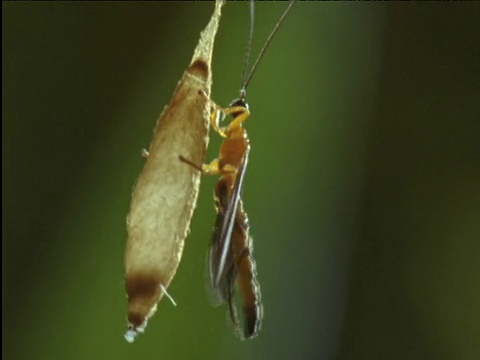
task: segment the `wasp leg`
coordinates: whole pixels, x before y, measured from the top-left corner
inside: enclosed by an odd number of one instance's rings
[[[240,126],[250,115],[250,113],[248,109],[244,107],[233,107],[225,109],[225,114],[239,113],[234,119],[227,127],[224,132],[229,132],[234,129]]]
[[[218,105],[213,101],[209,98],[205,91],[201,90],[200,93],[208,101],[210,105],[214,110],[214,111],[211,116],[210,121],[211,125],[217,133],[218,132],[223,138],[227,138],[227,136],[224,131],[224,129],[219,126],[219,123],[223,120],[225,116],[225,112],[223,108]]]
[[[205,175],[215,175],[232,174],[237,172],[237,168],[232,165],[228,164],[224,165],[220,167],[218,159],[214,159],[211,163],[198,165],[182,156],[183,155],[179,155],[179,160],[191,166]]]
[[[228,138],[226,132],[238,127],[250,116],[250,112],[247,108],[240,106],[231,107],[227,108],[223,108],[218,105],[208,97],[208,95],[203,91],[199,91],[206,99],[210,103],[211,107],[215,110],[211,116],[210,122],[215,131],[219,133],[223,138]],[[219,124],[226,116],[235,113],[239,113],[231,123],[225,128],[220,127]]]

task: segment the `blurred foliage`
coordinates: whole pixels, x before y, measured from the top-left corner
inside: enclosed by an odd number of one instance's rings
[[[204,263],[214,219],[212,194],[215,178],[205,178],[180,268],[169,290],[179,305],[175,307],[163,300],[144,334],[132,346],[123,339],[126,306],[122,263],[131,188],[144,162],[139,151],[148,146],[154,124],[190,59],[195,44],[213,9],[212,3],[190,2],[51,2],[2,2],[3,252],[2,280],[3,350],[6,359],[294,359],[479,359],[480,311],[480,219],[480,59],[480,7],[478,3],[435,4],[419,3],[297,3],[270,47],[251,84],[248,94],[252,113],[247,125],[253,146],[243,199],[250,218],[265,309],[264,327],[258,339],[240,343],[234,336],[223,308],[211,308],[205,290]],[[238,94],[249,19],[247,3],[237,2],[225,6],[215,49],[213,100],[226,105]],[[257,53],[286,4],[260,3],[257,7],[253,57]],[[212,131],[208,160],[216,156],[220,139]]]

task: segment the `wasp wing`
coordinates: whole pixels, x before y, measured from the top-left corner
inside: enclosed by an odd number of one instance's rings
[[[256,267],[252,255],[252,240],[249,234],[249,224],[247,215],[243,208],[242,195],[244,178],[248,162],[249,148],[248,148],[231,186],[227,179],[220,180],[217,184],[215,194],[216,206],[218,211],[210,254],[210,275],[212,286],[215,291],[218,302],[226,302],[229,307],[230,316],[237,334],[242,337],[234,300],[235,281],[237,282],[242,300],[243,310],[245,320],[243,334],[244,338],[251,338],[256,336],[260,328],[263,311],[261,303],[260,287],[256,275]]]
[[[230,191],[230,184],[224,179],[218,180],[215,191],[215,198],[217,210],[217,216],[211,245],[209,266],[210,270],[210,278],[213,288],[222,302],[227,302],[229,297],[230,289],[233,285],[236,276],[232,276],[235,269],[235,256],[230,249],[237,211],[240,203],[243,188],[243,184],[249,157],[250,148],[248,147],[245,153],[241,164],[235,176],[233,185]]]

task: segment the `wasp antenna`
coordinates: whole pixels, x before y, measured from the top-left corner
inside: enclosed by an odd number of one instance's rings
[[[246,94],[246,86],[247,74],[251,52],[252,43],[254,27],[254,19],[255,5],[254,0],[250,0],[250,25],[249,34],[246,47],[242,78],[242,84],[240,92],[240,98],[245,98]]]
[[[291,0],[290,3],[278,21],[267,39],[256,60],[252,67],[252,68],[242,88],[241,93],[246,93],[246,89],[253,76],[260,61],[264,55],[267,48],[271,42],[274,36],[283,22],[286,16],[296,1],[297,0]],[[252,19],[252,25],[253,21]],[[252,28],[253,29],[253,24]]]

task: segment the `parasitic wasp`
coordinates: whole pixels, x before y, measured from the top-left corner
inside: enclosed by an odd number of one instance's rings
[[[211,284],[220,302],[228,304],[229,313],[237,334],[240,338],[252,338],[258,335],[262,321],[263,309],[259,283],[257,279],[256,267],[252,252],[253,252],[252,238],[249,234],[249,221],[242,202],[243,185],[250,152],[250,142],[243,124],[250,115],[249,107],[246,101],[246,89],[255,71],[267,48],[295,1],[292,0],[276,24],[262,48],[247,77],[247,72],[253,32],[254,1],[251,1],[250,13],[251,17],[250,30],[245,57],[240,96],[226,108],[220,107],[207,96],[206,92],[201,91],[202,95],[208,100],[213,110],[211,118],[211,125],[224,139],[220,148],[219,157],[208,164],[199,165],[179,155],[179,159],[204,174],[221,176],[216,185],[214,195],[217,214],[209,256],[209,272]],[[242,303],[244,317],[242,333],[235,304],[234,294],[237,286]],[[220,122],[229,115],[233,117],[232,121],[225,127],[220,127]]]

